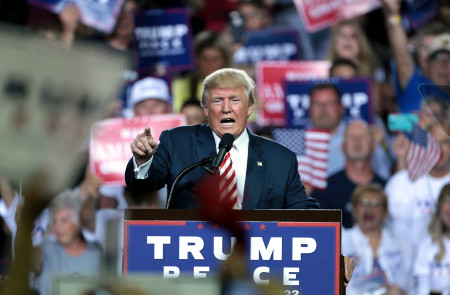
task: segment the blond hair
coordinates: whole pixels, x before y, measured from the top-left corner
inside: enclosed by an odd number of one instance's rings
[[[450,183],[447,183],[441,190],[439,195],[437,209],[434,213],[428,227],[428,231],[431,237],[433,243],[437,243],[439,248],[438,252],[434,258],[436,262],[442,261],[446,254],[446,250],[444,244],[444,239],[445,231],[450,229],[446,228],[444,224],[440,215],[440,208],[445,201],[445,198],[450,198]]]
[[[201,101],[202,107],[205,107],[206,105],[210,90],[216,88],[236,88],[243,87],[246,95],[249,106],[255,104],[255,83],[248,75],[245,71],[237,69],[231,68],[224,68],[214,72],[205,78],[203,84],[203,88],[204,88]]]
[[[350,26],[354,28],[358,36],[358,41],[360,46],[359,55],[356,60],[353,61],[357,63],[359,74],[373,76],[375,68],[376,62],[373,61],[375,56],[370,44],[366,35],[362,29],[359,23],[354,20],[345,20],[340,22],[339,22],[333,30],[330,43],[329,50],[327,57],[330,60],[335,60],[342,57],[338,55],[336,48],[337,36],[341,29],[346,26]]]

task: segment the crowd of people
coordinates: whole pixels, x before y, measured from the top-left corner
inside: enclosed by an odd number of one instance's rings
[[[354,259],[355,269],[351,284],[380,271],[385,273],[387,294],[450,294],[450,99],[450,32],[447,1],[438,1],[434,17],[415,27],[405,25],[401,0],[381,0],[383,6],[375,11],[312,33],[307,31],[292,0],[178,0],[168,1],[146,0],[125,0],[114,31],[106,36],[80,24],[80,9],[70,2],[59,15],[55,16],[37,7],[28,6],[22,17],[14,17],[21,8],[0,1],[0,8],[8,8],[0,16],[0,20],[34,28],[45,38],[55,40],[68,49],[79,40],[90,40],[104,45],[105,49],[121,52],[126,58],[134,59],[134,12],[156,8],[189,7],[193,32],[194,70],[179,72],[169,71],[160,64],[154,65],[151,73],[140,73],[137,68],[125,69],[117,93],[107,112],[109,117],[153,116],[167,114],[185,114],[187,125],[196,125],[197,133],[214,131],[216,144],[223,133],[223,122],[213,121],[220,111],[215,103],[209,101],[209,90],[224,98],[230,93],[218,91],[210,75],[224,68],[241,68],[254,80],[258,79],[254,64],[233,64],[233,54],[244,45],[232,35],[228,14],[236,10],[243,16],[245,32],[288,26],[295,29],[301,41],[302,60],[330,60],[329,77],[348,78],[364,76],[371,80],[373,124],[360,119],[347,121],[340,90],[332,83],[319,83],[310,90],[309,126],[330,132],[326,189],[317,189],[304,182],[306,190],[302,194],[310,208],[320,208],[342,210],[342,253]],[[127,187],[105,185],[88,167],[77,185],[59,194],[34,222],[32,241],[34,249],[31,287],[43,295],[51,294],[50,279],[52,273],[83,274],[98,274],[106,241],[108,221],[115,218],[122,220],[125,208],[164,208],[173,178],[167,181],[173,171],[164,166],[170,161],[159,154],[150,168],[144,171],[160,175],[148,182],[148,174],[139,177],[139,167],[153,157],[157,144],[149,146],[134,147],[135,161],[131,160],[127,172]],[[388,115],[394,113],[417,114],[419,127],[439,142],[440,156],[431,170],[413,181],[408,172],[409,150],[413,143],[410,136],[388,129]],[[6,276],[13,259],[14,242],[24,196],[4,176],[0,181],[0,272]],[[291,161],[292,154],[272,143],[271,128],[280,126],[260,126],[255,118],[261,105],[256,90],[254,99],[237,91],[248,99],[246,107],[239,108],[240,101],[233,102],[245,120],[231,116],[225,119],[245,124],[249,133],[244,146],[254,151],[254,133],[270,139],[258,141],[260,145],[283,155],[280,161]],[[285,177],[297,182],[298,175],[278,173],[276,167],[269,183],[276,182],[267,192],[278,196],[247,205],[239,198],[237,208],[299,208],[296,197],[300,186],[283,194],[276,190]],[[175,138],[190,141],[194,126],[165,134],[162,147],[173,151]],[[145,186],[151,186],[158,191],[133,190],[133,179],[143,178]],[[194,208],[191,197],[174,199],[177,208]],[[236,170],[238,198],[244,194],[244,186],[238,180],[246,175],[245,171]],[[432,96],[425,99],[417,88],[426,84]],[[121,228],[116,237],[121,251],[123,233]],[[384,32],[381,36],[373,33],[373,25]],[[241,128],[236,133],[237,137],[248,133]],[[238,89],[242,83],[223,88]],[[121,273],[120,251],[117,272]],[[146,130],[143,136],[152,134]],[[176,165],[188,166],[187,162]]]

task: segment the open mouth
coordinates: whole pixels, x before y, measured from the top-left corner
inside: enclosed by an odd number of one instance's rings
[[[342,47],[346,50],[352,50],[353,49],[353,45],[351,44],[346,44]]]
[[[223,119],[220,121],[222,126],[226,126],[225,127],[234,125],[235,121],[236,120],[229,118],[225,118],[227,119]]]
[[[374,220],[375,218],[376,217],[372,214],[364,214],[363,219],[365,222],[370,222]]]

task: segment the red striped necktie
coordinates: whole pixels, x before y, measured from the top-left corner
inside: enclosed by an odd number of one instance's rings
[[[230,156],[230,152],[228,152],[225,157],[225,158],[220,167],[220,201],[231,208],[235,209],[237,205],[237,185],[235,171],[232,165],[232,161]]]

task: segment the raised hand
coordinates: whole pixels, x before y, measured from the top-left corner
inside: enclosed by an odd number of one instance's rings
[[[135,159],[137,165],[140,166],[150,160],[155,153],[158,145],[152,136],[151,133],[150,127],[146,127],[143,133],[137,135],[137,136],[131,144],[130,147]]]

